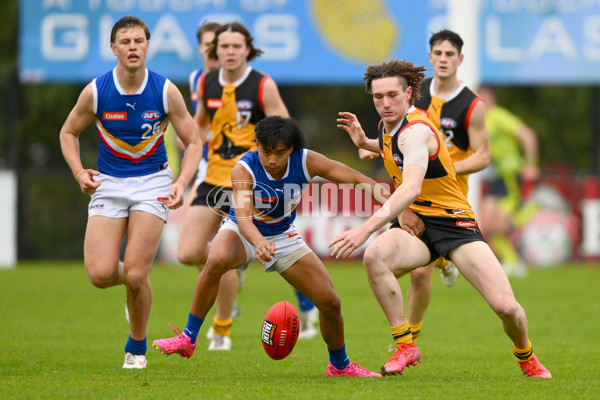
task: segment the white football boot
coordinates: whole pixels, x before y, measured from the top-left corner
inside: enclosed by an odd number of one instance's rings
[[[127,352],[125,355],[123,367],[125,369],[145,369],[147,366],[147,361],[145,355],[135,355],[131,353]]]
[[[230,337],[218,334],[213,334],[213,337],[210,342],[208,349],[210,351],[230,351],[232,347],[232,343]]]
[[[456,282],[460,274],[458,270],[453,263],[449,261],[445,268],[440,268],[441,278],[443,283],[448,287],[453,286]]]
[[[313,339],[318,333],[316,327],[318,320],[318,311],[316,307],[313,307],[312,309],[306,312],[300,312],[299,315],[300,324],[299,339]]]

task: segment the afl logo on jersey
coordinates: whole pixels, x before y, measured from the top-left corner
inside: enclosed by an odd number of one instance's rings
[[[144,120],[149,121],[153,121],[157,120],[160,116],[160,112],[156,111],[147,111],[143,113],[142,114],[141,116]]]
[[[393,158],[395,163],[398,165],[402,165],[402,158],[397,154],[393,154]]]
[[[458,125],[456,121],[450,118],[443,118],[440,120],[440,124],[442,128],[447,129],[453,129],[457,127]]]
[[[250,100],[246,100],[242,99],[242,100],[237,101],[237,106],[238,110],[242,111],[246,110],[250,110],[252,108],[253,104]]]

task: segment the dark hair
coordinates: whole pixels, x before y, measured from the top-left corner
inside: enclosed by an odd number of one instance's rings
[[[432,35],[429,42],[430,46],[430,49],[432,49],[434,45],[440,42],[448,41],[458,50],[458,54],[461,54],[462,48],[464,43],[460,36],[456,33],[452,31],[446,29],[435,33]]]
[[[428,68],[421,66],[416,66],[411,62],[404,60],[393,60],[389,62],[377,65],[373,65],[368,67],[363,79],[364,80],[367,93],[372,93],[372,81],[378,79],[390,77],[397,77],[405,91],[410,85],[412,88],[412,92],[409,104],[412,104],[421,97],[420,92],[421,84],[425,77],[424,71]]]
[[[248,62],[259,56],[263,54],[263,51],[253,46],[254,37],[252,37],[250,33],[245,26],[238,22],[231,22],[222,25],[215,33],[215,39],[213,40],[213,44],[208,54],[208,56],[212,58],[217,59],[217,53],[218,41],[219,35],[224,32],[237,32],[241,34],[245,37],[246,46],[250,49],[250,51],[247,57]]]
[[[299,149],[306,148],[307,144],[305,137],[298,124],[293,118],[286,118],[279,116],[268,116],[259,122],[255,128],[255,139],[257,144],[268,149],[272,149],[280,143],[284,143],[289,148]]]
[[[138,18],[133,16],[126,16],[118,20],[114,25],[111,32],[110,41],[111,43],[115,43],[116,37],[117,32],[122,29],[130,29],[138,26],[143,28],[145,34],[146,40],[150,40],[150,33],[145,22]]]
[[[212,32],[214,33],[222,26],[218,23],[205,21],[198,29],[196,34],[199,45],[200,44],[202,40],[202,36],[208,32]]]

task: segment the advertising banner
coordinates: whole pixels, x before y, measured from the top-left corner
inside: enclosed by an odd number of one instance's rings
[[[115,59],[109,45],[111,28],[119,18],[129,15],[137,16],[146,22],[151,33],[148,67],[177,82],[185,82],[190,72],[200,66],[201,59],[197,51],[196,29],[205,21],[227,22],[235,20],[244,24],[255,37],[255,46],[265,51],[263,55],[251,64],[256,68],[266,72],[281,84],[361,84],[366,66],[394,58],[409,59],[418,65],[428,65],[428,37],[435,27],[436,19],[443,7],[435,2],[420,4],[416,2],[387,0],[70,0],[22,0],[20,10],[20,79],[24,82],[87,82],[114,67]]]

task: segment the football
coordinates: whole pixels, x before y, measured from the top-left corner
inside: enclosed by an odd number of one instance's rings
[[[262,323],[261,336],[263,347],[268,356],[275,360],[280,360],[288,356],[293,349],[298,339],[299,329],[299,319],[298,314],[294,306],[286,300],[275,304],[268,310]]]

